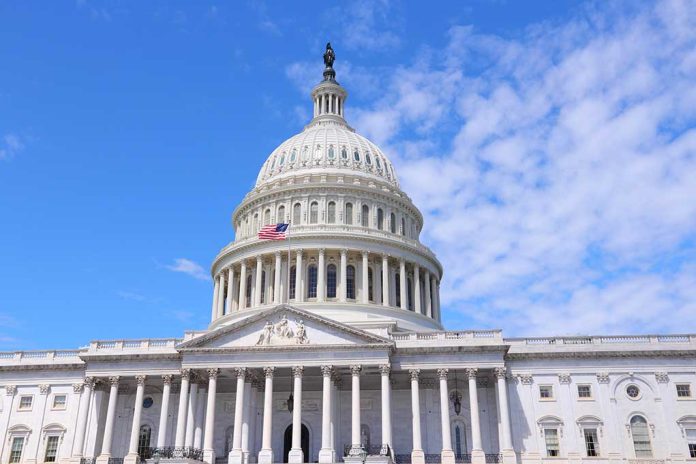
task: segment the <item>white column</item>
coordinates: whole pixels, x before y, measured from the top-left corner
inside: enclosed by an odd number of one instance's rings
[[[388,446],[393,460],[392,439],[391,412],[391,392],[390,375],[391,367],[389,364],[380,366],[381,378],[381,414],[382,436],[382,446]]]
[[[466,370],[468,378],[469,394],[469,399],[471,414],[472,449],[472,464],[485,464],[485,455],[482,449],[478,399],[477,388],[477,373],[478,369],[474,368],[470,368]]]
[[[434,311],[433,311],[438,321],[441,321],[440,292],[439,294],[440,287],[439,282],[436,278],[434,281]]]
[[[111,457],[112,440],[116,408],[118,397],[119,376],[113,376],[109,378],[110,387],[106,418],[101,453],[97,460],[99,463],[104,462],[108,462],[109,457]]]
[[[195,428],[195,418],[197,406],[198,394],[198,384],[194,382],[195,383],[190,384],[190,388],[188,406],[187,413],[186,428],[184,446],[188,448],[193,447]]]
[[[351,455],[359,455],[362,449],[361,436],[360,432],[361,424],[360,395],[360,383],[361,365],[353,365],[350,367],[351,373],[351,403],[352,407],[351,416],[351,449],[349,453]]]
[[[346,302],[347,298],[347,250],[343,248],[340,252],[340,285],[339,302]]]
[[[211,368],[207,370],[209,380],[207,397],[205,423],[204,442],[203,448],[204,452],[204,461],[208,464],[215,464],[214,434],[216,399],[216,386],[219,369],[215,368]]]
[[[274,367],[264,367],[265,379],[264,400],[263,419],[263,428],[261,449],[258,456],[258,460],[259,464],[272,464],[274,461],[274,457],[272,447],[272,426],[273,404],[273,385]]]
[[[220,279],[217,275],[214,279],[214,292],[212,304],[212,308],[211,321],[213,321],[217,318],[218,310],[218,302],[220,290]]]
[[[317,302],[325,302],[326,286],[326,278],[325,255],[325,249],[321,248],[319,251],[318,265],[317,294]]]
[[[134,408],[133,420],[131,428],[129,450],[128,454],[124,459],[124,464],[135,464],[139,462],[138,449],[139,435],[140,431],[142,408],[145,384],[146,376],[142,375],[137,375],[136,378],[137,385]]]
[[[231,265],[228,270],[227,286],[226,303],[226,308],[219,308],[219,316],[222,317],[223,315],[231,313],[233,308],[234,286],[234,269]]]
[[[421,302],[420,276],[420,270],[419,265],[414,263],[414,306],[415,312],[419,314],[423,314]]]
[[[278,305],[281,304],[281,285],[282,263],[282,257],[281,252],[276,252],[275,255],[274,280],[274,293],[273,298],[274,304]]]
[[[368,279],[369,275],[368,251],[362,251],[362,287],[361,291],[363,304],[369,304],[369,281]]]
[[[331,392],[332,386],[331,377],[333,373],[333,367],[324,365],[326,366],[321,366],[323,380],[322,399],[322,420],[321,441],[322,445],[319,454],[319,463],[331,463],[335,462],[335,452],[331,443],[332,404],[332,396]]]
[[[246,368],[239,368],[235,369],[237,377],[235,403],[232,451],[230,451],[228,460],[230,464],[243,464],[242,441],[243,413],[244,411],[244,396],[246,373]]]
[[[179,398],[177,422],[174,447],[177,448],[183,448],[184,446],[186,425],[186,418],[188,406],[188,396],[190,377],[191,373],[189,369],[181,369],[181,386]]]
[[[246,261],[242,261],[241,264],[240,277],[239,294],[238,307],[240,310],[245,308],[246,304],[246,297],[247,275],[247,268]]]
[[[301,428],[302,384],[303,367],[300,366],[292,367],[294,390],[294,406],[292,414],[292,444],[287,461],[291,464],[299,464],[304,463],[304,455],[301,446]]]
[[[399,277],[400,281],[399,280],[400,286],[400,305],[401,309],[408,310],[407,290],[406,269],[405,265],[405,261],[401,258],[400,263],[400,273]]]
[[[220,317],[223,314],[224,308],[225,284],[226,286],[224,271],[221,271],[218,277],[219,281],[219,285],[217,295],[216,313],[216,317]]]
[[[427,270],[425,270],[424,280],[425,284],[424,286],[425,296],[425,311],[427,316],[432,318],[433,316],[432,308],[431,293],[431,283],[430,272]]]
[[[455,457],[452,447],[450,425],[449,403],[448,394],[448,384],[447,380],[448,374],[448,369],[444,368],[437,370],[439,380],[440,398],[441,422],[442,447],[441,456],[441,464],[455,464]]]
[[[242,446],[243,462],[248,463],[249,461],[250,426],[252,387],[251,378],[249,375],[245,383],[244,396],[243,420],[242,425]]]
[[[91,394],[94,386],[94,379],[90,377],[86,377],[84,380],[82,393],[80,397],[79,413],[76,428],[75,437],[73,445],[73,457],[82,457],[83,455],[84,440],[86,432],[87,422]]]
[[[163,388],[161,408],[158,431],[157,444],[157,448],[162,448],[166,447],[166,439],[168,420],[168,411],[170,398],[172,375],[162,375],[163,384]]]
[[[261,301],[262,287],[263,260],[261,256],[257,256],[256,261],[255,289],[254,302],[254,306],[257,307],[264,303]]]
[[[194,426],[193,448],[198,449],[203,449],[202,444],[204,429],[204,421],[206,406],[206,385],[203,383],[199,385],[198,392],[198,397],[196,402],[196,406]]]
[[[383,306],[389,306],[389,264],[388,257],[385,253],[382,256],[382,302]]]
[[[507,380],[507,371],[505,367],[499,367],[494,369],[497,380],[498,404],[498,411],[500,418],[502,434],[500,438],[499,447],[503,455],[503,464],[513,464],[517,461],[512,442],[510,418],[508,401]]]
[[[422,447],[420,411],[419,384],[420,369],[410,369],[412,410],[412,447],[411,460],[412,464],[425,464],[425,456]]]
[[[302,250],[298,250],[296,254],[296,268],[295,291],[295,301],[300,302],[304,301],[302,289]]]

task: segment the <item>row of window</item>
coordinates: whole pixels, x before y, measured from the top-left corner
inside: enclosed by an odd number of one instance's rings
[[[21,395],[19,400],[18,407],[18,411],[31,411],[33,404],[34,395]],[[57,410],[61,410],[66,409],[67,395],[63,394],[57,394],[53,396],[52,409]]]
[[[250,223],[248,217],[245,222],[246,230],[245,236],[256,234],[262,226],[271,224],[275,222],[282,223],[288,222],[298,225],[305,223],[312,224],[319,224],[320,218],[320,209],[318,201],[312,201],[309,206],[308,217],[303,222],[302,205],[298,202],[293,205],[291,215],[286,215],[286,208],[282,205],[278,207],[277,212],[274,218],[270,208],[265,209],[261,218],[258,212],[254,214]],[[337,204],[333,200],[327,203],[326,210],[321,218],[328,224],[336,224],[342,219],[345,225],[359,225],[363,227],[371,227],[370,218],[371,210],[368,205],[363,204],[360,209],[360,214],[356,216],[356,212],[353,203],[349,202],[345,203],[342,218],[337,213]],[[410,231],[407,227],[406,217],[401,217],[400,224],[395,213],[390,213],[388,218],[383,208],[377,206],[372,226],[379,230],[388,230],[392,233],[417,238],[417,234],[415,222],[410,221],[411,225]]]
[[[275,155],[267,166],[266,171],[266,176],[270,176],[275,172],[279,172],[283,170],[286,165],[290,167],[294,166],[297,161],[299,155],[301,162],[306,164],[312,160],[318,162],[325,159],[331,162],[335,161],[340,152],[340,161],[346,164],[352,160],[353,164],[360,166],[364,165],[369,170],[374,170],[380,174],[384,173],[386,177],[390,180],[395,177],[392,166],[378,154],[368,151],[360,152],[357,148],[353,148],[352,155],[346,146],[342,145],[339,150],[334,144],[329,144],[325,149],[321,144],[317,144],[312,153],[309,145],[303,146],[301,156],[297,148],[293,148],[290,152],[285,151]]]
[[[56,462],[60,437],[59,435],[50,435],[46,437],[46,443],[44,453],[44,462]],[[9,463],[13,464],[21,462],[22,458],[22,452],[23,452],[27,437],[23,436],[15,436],[12,440],[10,452]]]
[[[677,398],[685,399],[692,398],[691,384],[687,383],[679,383],[675,385]],[[588,384],[577,384],[577,394],[579,399],[593,399],[592,389],[592,385]],[[539,385],[539,398],[543,400],[553,400],[554,396],[553,385]],[[626,387],[626,395],[632,399],[639,399],[641,395],[640,389],[636,384],[631,384]]]

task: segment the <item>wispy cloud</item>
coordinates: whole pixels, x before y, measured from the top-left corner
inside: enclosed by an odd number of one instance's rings
[[[165,265],[165,269],[166,268],[172,271],[186,274],[194,278],[201,280],[210,280],[209,274],[204,270],[202,266],[195,262],[185,258],[176,258],[173,265]]]
[[[149,299],[145,296],[135,292],[123,291],[118,291],[117,294],[120,298],[127,300],[142,302],[144,302],[148,300]]]
[[[0,160],[9,160],[21,152],[25,147],[25,146],[21,138],[17,134],[8,133],[3,136],[2,140],[2,144],[0,144]]]
[[[692,84],[696,69],[696,3],[676,0],[643,5],[627,12],[601,5],[562,24],[538,24],[515,39],[479,34],[468,25],[451,27],[443,52],[434,47],[429,58],[414,57],[415,64],[396,69],[379,99],[369,108],[359,108],[354,123],[359,130],[378,141],[396,163],[402,185],[425,214],[424,240],[434,248],[444,265],[443,299],[451,324],[502,325],[510,334],[647,331],[680,331],[696,322],[696,235],[696,87]]]
[[[340,35],[342,41],[349,49],[360,49],[374,51],[382,50],[386,52],[392,47],[400,46],[399,36],[394,31],[394,26],[398,22],[398,18],[392,6],[388,0],[360,0],[332,9],[332,15],[339,17],[342,31]]]

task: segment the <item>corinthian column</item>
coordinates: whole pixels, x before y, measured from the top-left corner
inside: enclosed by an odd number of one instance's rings
[[[174,448],[183,448],[184,446],[188,404],[189,384],[191,372],[190,369],[181,369],[181,384],[179,400],[177,421]]]
[[[319,251],[318,263],[317,290],[317,302],[325,302],[326,286],[326,277],[325,254],[325,249],[321,248]]]
[[[206,407],[204,442],[203,448],[204,452],[204,461],[208,464],[215,464],[214,435],[215,416],[216,396],[216,386],[219,369],[215,368],[211,368],[207,370],[209,380]]]
[[[455,458],[452,448],[449,411],[448,394],[448,382],[447,384],[448,369],[438,369],[437,373],[439,378],[440,396],[441,424],[442,443],[441,460],[441,464],[454,464]]]
[[[106,419],[101,453],[97,460],[97,464],[107,463],[111,455],[112,440],[114,423],[118,393],[119,378],[118,376],[109,377],[110,388]]]
[[[381,410],[382,432],[382,443],[383,447],[388,447],[391,451],[392,445],[391,405],[391,388],[389,374],[390,376],[391,367],[389,364],[380,366],[381,380]],[[390,454],[393,460],[393,453],[390,452]]]
[[[257,307],[263,304],[262,297],[262,282],[263,264],[263,260],[261,256],[257,256],[256,261],[255,289],[254,302],[254,306]]]
[[[304,463],[304,454],[301,445],[301,429],[302,425],[301,420],[302,398],[302,383],[303,367],[297,366],[292,368],[294,389],[294,406],[292,414],[292,445],[288,457],[288,464],[299,464]]]
[[[424,284],[425,297],[424,295],[425,303],[425,312],[428,317],[433,317],[431,295],[431,285],[430,272],[427,270],[425,270],[424,280],[425,286]]]
[[[347,298],[347,250],[343,248],[340,252],[340,285],[339,302],[346,302]]]
[[[244,407],[244,395],[246,375],[246,368],[237,368],[236,370],[237,377],[235,403],[233,437],[233,445],[228,458],[230,464],[243,464],[242,441],[243,415]]]
[[[135,400],[133,420],[131,431],[129,449],[128,455],[124,459],[124,464],[135,464],[139,462],[138,447],[139,435],[141,422],[142,406],[146,376],[142,375],[138,375],[136,378],[137,386]]]
[[[166,374],[168,375],[162,375],[163,385],[162,401],[158,431],[157,444],[157,448],[162,448],[166,447],[166,437],[168,421],[168,413],[171,387],[172,375]]]
[[[239,294],[238,307],[240,310],[246,308],[246,302],[247,280],[247,268],[246,261],[242,261],[241,264],[240,277]]]
[[[227,286],[226,303],[226,308],[220,308],[219,313],[220,317],[226,313],[228,314],[232,312],[233,306],[234,282],[234,269],[231,265],[228,270]]]
[[[83,382],[82,393],[80,397],[80,402],[79,413],[76,428],[75,437],[73,445],[73,458],[79,458],[83,456],[84,439],[86,432],[88,414],[91,395],[94,385],[94,379],[91,377],[86,377]]]
[[[405,265],[405,261],[401,258],[400,263],[399,285],[400,283],[400,305],[401,309],[408,310],[407,290],[406,269]]]
[[[505,367],[499,367],[494,370],[497,379],[498,405],[502,433],[500,438],[499,447],[503,455],[503,464],[512,464],[516,463],[516,456],[513,447],[511,433],[509,410],[508,402],[507,381],[506,382],[507,371]]]
[[[303,265],[302,262],[302,250],[298,250],[296,254],[296,263],[295,296],[295,301],[300,302],[304,301],[303,295],[302,280],[303,273],[302,270]]]
[[[413,444],[411,456],[411,460],[412,464],[425,464],[425,456],[422,447],[422,440],[420,418],[419,378],[420,372],[419,368],[410,370],[412,401],[412,442]]]
[[[363,250],[362,255],[362,284],[361,288],[362,302],[364,304],[369,304],[369,273],[368,252]]]
[[[472,464],[485,464],[485,455],[482,449],[482,445],[480,423],[477,387],[477,381],[476,383],[478,369],[474,368],[470,368],[466,370],[468,377],[469,397],[471,416],[472,446]]]
[[[259,464],[272,464],[274,461],[272,446],[272,424],[273,402],[273,385],[274,367],[264,367],[265,379],[264,398],[263,421],[263,428],[261,449],[258,455],[258,460]]]
[[[275,259],[274,282],[274,293],[273,298],[274,304],[278,305],[281,304],[281,281],[282,263],[282,259],[281,252],[275,252]]]
[[[332,401],[331,400],[331,377],[333,373],[333,366],[321,366],[323,380],[322,399],[322,433],[321,438],[322,446],[319,455],[319,463],[331,463],[335,462],[335,452],[331,444]]]
[[[389,306],[389,266],[388,255],[384,254],[382,256],[382,302],[383,306]]]
[[[214,293],[212,301],[212,308],[211,321],[213,321],[217,318],[218,310],[218,302],[220,290],[220,281],[219,276],[214,276]]]
[[[361,423],[360,396],[360,383],[361,365],[353,365],[349,368],[351,369],[352,385],[351,391],[352,397],[351,444],[351,449],[349,454],[355,456],[360,455],[362,448],[361,437],[360,433]]]
[[[420,269],[418,264],[414,264],[414,272],[413,270],[414,276],[414,301],[415,305],[414,306],[415,312],[419,314],[423,314],[421,302],[420,274],[419,271]]]

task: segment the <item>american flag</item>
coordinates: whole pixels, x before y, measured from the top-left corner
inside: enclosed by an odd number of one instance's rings
[[[262,240],[285,240],[287,232],[289,225],[288,223],[280,223],[276,224],[267,225],[262,227],[258,234],[258,238]]]

